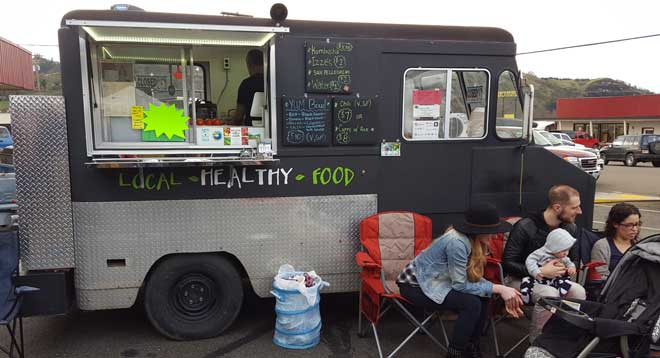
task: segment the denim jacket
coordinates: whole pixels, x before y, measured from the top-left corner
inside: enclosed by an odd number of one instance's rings
[[[451,230],[437,239],[414,259],[415,265],[415,275],[424,294],[438,304],[442,304],[450,290],[485,297],[491,296],[493,284],[482,277],[478,282],[469,282],[466,269],[471,248],[469,238],[455,230]]]

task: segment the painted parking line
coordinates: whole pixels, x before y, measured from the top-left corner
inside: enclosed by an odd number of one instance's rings
[[[659,213],[660,213],[660,210],[645,209],[639,208],[637,209],[641,211],[642,212]],[[593,206],[598,207],[610,208],[613,206],[611,205],[596,204]]]
[[[656,231],[660,232],[660,228],[655,228],[643,226],[641,229],[643,230],[647,230]],[[604,226],[605,222],[597,221],[593,221],[593,223],[602,224],[603,224]]]
[[[614,203],[627,201],[632,202],[657,201],[660,201],[660,197],[656,196],[644,195],[625,193],[615,193],[597,192],[594,201],[596,204],[601,203]]]

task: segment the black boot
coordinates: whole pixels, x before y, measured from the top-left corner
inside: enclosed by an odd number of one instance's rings
[[[447,353],[446,358],[463,358],[464,356],[464,352],[461,350],[459,350],[450,345],[447,349]]]
[[[479,341],[473,341],[469,342],[465,349],[463,353],[463,358],[482,358],[482,355],[480,349],[480,345]]]

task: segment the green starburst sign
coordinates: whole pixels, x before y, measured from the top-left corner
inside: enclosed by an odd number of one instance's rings
[[[188,128],[188,118],[183,114],[183,110],[178,110],[174,104],[168,106],[167,104],[163,103],[156,107],[153,103],[149,103],[149,109],[144,111],[144,126],[145,124],[144,132],[153,131],[155,138],[165,135],[168,140],[172,140],[174,136],[175,136],[185,139],[185,132]]]

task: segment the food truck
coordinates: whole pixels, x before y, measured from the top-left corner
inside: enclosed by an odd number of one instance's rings
[[[266,297],[280,265],[287,263],[304,270],[313,269],[332,285],[325,292],[357,291],[360,286],[354,256],[359,249],[358,226],[360,220],[379,211],[410,210],[432,217],[436,236],[476,201],[491,201],[506,215],[517,215],[544,207],[549,186],[562,182],[580,190],[584,213],[581,224],[591,227],[595,180],[543,148],[529,144],[529,122],[515,58],[516,45],[510,32],[495,28],[404,25],[305,21],[285,19],[286,8],[276,5],[269,18],[193,15],[139,11],[82,10],[66,13],[58,29],[64,97],[15,96],[10,99],[15,138],[23,281],[42,289],[27,300],[30,314],[63,313],[73,300],[81,310],[117,309],[143,304],[149,320],[159,332],[172,339],[196,339],[220,335],[238,316],[245,291]],[[231,122],[239,85],[246,76],[245,56],[253,48],[263,52],[263,92],[256,92],[249,114],[256,119],[248,126]],[[508,119],[514,118],[524,128],[512,131]]]

